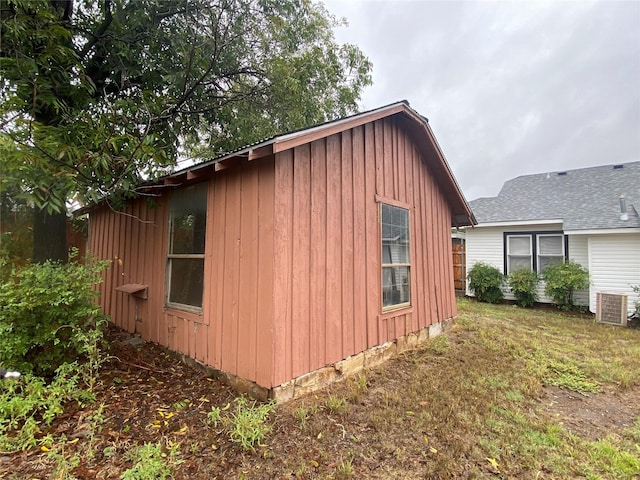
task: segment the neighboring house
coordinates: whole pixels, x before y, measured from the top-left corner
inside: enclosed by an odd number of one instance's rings
[[[258,394],[284,399],[319,386],[439,332],[443,323],[456,316],[450,227],[471,225],[474,219],[426,120],[402,101],[391,105],[270,139],[164,177],[148,189],[155,194],[153,205],[144,199],[133,201],[118,213],[103,205],[90,210],[89,250],[99,258],[113,260],[101,287],[101,307],[117,325],[225,373],[226,379]]]
[[[640,218],[637,209],[640,205],[640,162],[629,163],[521,176],[506,182],[497,197],[477,199],[469,203],[478,222],[476,227],[466,229],[467,270],[480,261],[494,265],[506,274],[518,267],[526,267],[541,272],[549,262],[570,259],[589,269],[591,285],[588,292],[577,295],[577,303],[589,306],[590,311],[596,312],[596,292],[628,295],[628,314],[632,313],[638,297],[631,287],[640,284]],[[551,302],[550,298],[544,297],[544,283],[540,285],[541,302]]]

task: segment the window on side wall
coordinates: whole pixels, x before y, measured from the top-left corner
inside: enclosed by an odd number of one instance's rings
[[[410,242],[409,213],[407,209],[387,204],[381,202],[381,216],[382,256],[381,260],[382,266],[382,303],[383,311],[410,305],[411,294],[410,289]]]
[[[531,232],[519,233],[505,233],[505,240],[504,244],[505,252],[505,272],[508,274],[519,268],[525,268],[542,273],[547,266],[553,263],[563,263],[566,257],[565,238],[563,232]]]
[[[537,234],[537,269],[541,274],[547,266],[554,263],[562,263],[565,257],[564,248],[564,240],[563,235],[557,234]]]
[[[507,274],[520,268],[533,269],[532,239],[530,235],[507,235]]]
[[[169,306],[190,310],[201,311],[203,297],[204,275],[204,263],[206,235],[207,182],[174,191],[171,195],[170,202],[169,235],[169,249],[167,257],[167,302]]]

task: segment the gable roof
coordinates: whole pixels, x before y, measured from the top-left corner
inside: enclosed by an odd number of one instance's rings
[[[531,222],[557,220],[562,222],[565,231],[629,228],[640,228],[640,162],[635,162],[521,176],[506,182],[497,197],[481,198],[471,201],[470,205],[479,224],[488,223]],[[620,196],[625,198],[628,220],[621,220]]]
[[[452,211],[451,224],[457,227],[475,225],[475,218],[431,130],[427,119],[419,114],[409,106],[408,102],[404,100],[375,109],[273,137],[242,148],[238,150],[180,170],[161,178],[159,183],[172,184],[179,184],[186,180],[195,179],[225,168],[225,164],[240,159],[254,160],[261,158],[380,119],[397,115],[403,125],[417,144],[425,159],[428,167],[442,189]]]

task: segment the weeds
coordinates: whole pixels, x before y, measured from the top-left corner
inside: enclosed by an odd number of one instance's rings
[[[221,418],[221,408],[216,406],[212,406],[210,411],[207,414],[207,424],[216,427],[218,424]]]
[[[352,478],[354,471],[353,463],[351,459],[347,459],[342,461],[337,467],[335,473],[335,480],[346,480]]]
[[[180,453],[177,445],[169,442],[167,446],[167,452],[164,452],[161,444],[146,443],[131,450],[126,453],[127,459],[133,462],[133,466],[125,471],[121,480],[164,480],[172,478],[174,469],[181,463],[179,459]]]
[[[329,411],[335,414],[341,414],[346,412],[348,407],[347,403],[344,397],[336,395],[330,394],[325,401],[325,405]]]
[[[235,399],[236,409],[228,416],[224,417],[223,421],[230,438],[234,442],[240,444],[243,450],[248,450],[255,451],[255,446],[260,444],[273,427],[268,423],[268,419],[275,408],[275,404],[271,402],[263,404],[259,404],[255,401],[250,401],[246,396],[242,396]]]
[[[300,424],[300,428],[304,431],[306,428],[306,423],[309,417],[309,413],[308,409],[303,406],[300,406],[294,410],[293,414]]]
[[[70,364],[64,364],[59,367],[54,378],[50,383],[46,384],[44,379],[27,374],[18,381],[4,382],[0,385],[0,451],[8,451],[25,450],[38,444],[36,438],[41,431],[41,426],[49,426],[57,416],[63,413],[64,403],[69,400],[75,400],[81,404],[93,398],[88,392],[79,387],[79,371],[78,366],[75,362]]]
[[[15,443],[41,449],[46,455],[30,452],[24,458],[40,458],[42,468],[8,478],[56,478],[70,480],[94,468],[97,478],[143,479],[148,478],[324,478],[343,479],[376,477],[385,478],[544,478],[633,479],[640,473],[640,418],[615,417],[631,426],[622,429],[599,420],[596,432],[562,421],[551,403],[557,401],[569,408],[577,396],[544,388],[547,384],[591,395],[579,401],[594,406],[599,398],[616,401],[612,392],[630,400],[640,387],[640,331],[600,325],[585,319],[549,311],[532,310],[460,300],[458,321],[448,331],[419,348],[317,393],[278,407],[279,416],[273,419],[274,404],[264,405],[245,397],[213,403],[183,394],[164,397],[161,410],[147,407],[152,422],[159,410],[166,421],[172,413],[193,421],[185,431],[173,429],[144,430],[142,434],[167,435],[178,445],[161,436],[145,446],[133,443],[148,421],[131,419],[109,425],[112,414],[99,404],[76,414],[72,422],[91,423],[92,432],[75,443],[54,438],[55,430],[48,431],[43,415],[55,419],[63,405],[57,406],[54,396],[35,413],[19,401],[9,407],[8,396],[0,400],[0,414],[5,414],[1,427]],[[10,388],[20,397],[28,378],[0,384],[0,397]],[[82,385],[83,376],[70,370],[58,386],[63,391],[67,381]],[[130,380],[125,374],[116,392],[122,395]],[[135,393],[155,394],[150,385],[142,391],[134,380]],[[53,385],[30,385],[32,395]],[[204,423],[216,428],[197,430]],[[15,453],[10,461],[17,461],[23,454]],[[5,430],[12,421],[16,429]]]
[[[601,390],[601,386],[595,381],[589,379],[585,373],[576,365],[568,362],[561,362],[550,359],[547,364],[547,374],[544,375],[544,379],[548,384],[564,388],[586,395],[590,393],[596,393]]]

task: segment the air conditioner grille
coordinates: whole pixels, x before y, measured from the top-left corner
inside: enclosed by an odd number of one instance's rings
[[[623,294],[614,294],[597,292],[596,305],[596,322],[615,325],[626,326],[627,324],[627,296]]]

